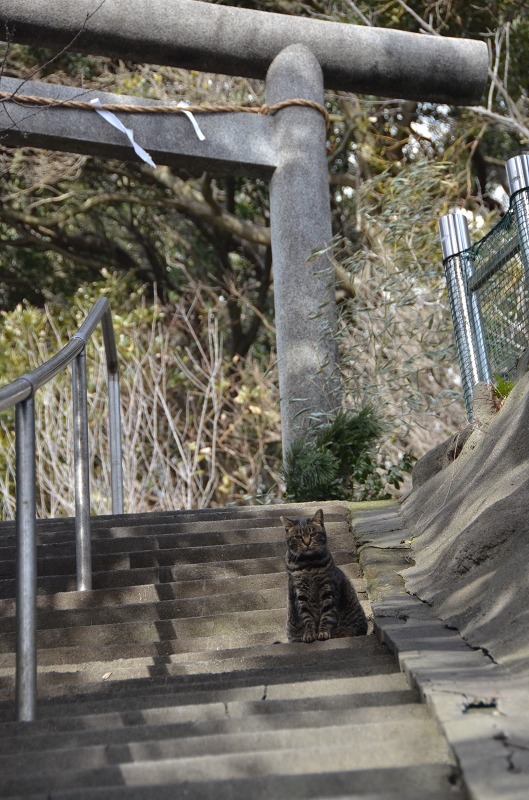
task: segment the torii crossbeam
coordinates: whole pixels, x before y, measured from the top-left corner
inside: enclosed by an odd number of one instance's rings
[[[265,79],[267,104],[300,97],[324,104],[324,85],[331,89],[450,104],[471,104],[479,99],[487,78],[488,55],[485,43],[315,20],[186,0],[107,0],[97,9],[99,0],[53,0],[0,0],[0,23],[9,30],[13,41],[59,50],[72,42],[76,51],[156,64]],[[201,115],[200,124],[207,138],[201,143],[194,135],[187,119],[174,115],[127,114],[123,122],[134,129],[136,139],[159,164],[264,178],[270,181],[270,216],[274,278],[274,294],[284,451],[315,415],[328,415],[340,405],[337,347],[333,335],[336,325],[328,255],[307,262],[312,251],[329,243],[332,237],[323,116],[309,107],[286,107],[270,118],[237,113]],[[0,113],[3,142],[9,146],[30,146],[137,161],[125,137],[90,111],[50,108],[35,113],[9,102],[9,118],[5,110]],[[40,83],[25,83],[23,93],[63,99],[79,98],[79,90]],[[102,102],[148,104],[153,101],[86,91],[82,99],[98,96]],[[19,82],[2,78],[0,91],[13,91]]]

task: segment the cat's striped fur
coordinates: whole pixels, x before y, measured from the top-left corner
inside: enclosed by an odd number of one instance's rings
[[[327,538],[323,520],[323,510],[319,509],[312,517],[293,519],[281,517],[286,533],[287,548],[286,561],[288,581],[287,637],[290,642],[311,642],[317,639],[323,640],[331,638],[365,635],[367,631],[367,621],[354,589],[346,576],[335,564],[327,544]]]

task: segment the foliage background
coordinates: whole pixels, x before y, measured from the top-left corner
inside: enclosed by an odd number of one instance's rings
[[[128,454],[128,510],[213,504],[281,496],[273,310],[273,268],[269,245],[268,187],[264,182],[71,155],[3,147],[0,140],[0,340],[0,379],[3,384],[56,349],[75,328],[98,292],[108,293],[117,315],[123,365],[123,419],[142,418],[145,429]],[[410,2],[358,0],[258,0],[239,5],[287,14],[486,40],[490,53],[490,81],[479,107],[457,108],[328,91],[326,101],[332,119],[328,147],[341,358],[346,409],[372,402],[386,422],[379,457],[381,465],[401,458],[410,448],[419,456],[465,423],[437,232],[437,217],[456,207],[465,208],[473,237],[482,236],[506,208],[505,160],[520,152],[529,140],[528,77],[524,65],[529,39],[529,15],[522,0]],[[51,52],[4,43],[3,74],[159,99],[257,104],[263,99],[263,85],[257,81],[65,53],[56,59]],[[72,499],[65,490],[71,473],[68,417],[60,410],[61,433],[41,451],[43,477],[40,513],[72,513]],[[93,443],[106,447],[101,353],[96,347],[91,362],[92,407],[100,424]],[[2,453],[5,497],[3,516],[12,514],[12,419],[3,414]],[[108,510],[105,458],[95,457],[94,510]],[[67,385],[60,382],[39,400],[43,436],[48,431],[55,397],[69,398]],[[205,403],[207,426],[196,428]],[[148,403],[148,390],[157,387],[156,402]],[[194,477],[177,472],[178,459]]]

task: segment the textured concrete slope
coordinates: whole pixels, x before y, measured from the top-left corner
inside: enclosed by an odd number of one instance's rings
[[[527,611],[527,590],[529,554],[529,373],[514,388],[499,413],[479,424],[457,460],[413,492],[402,508],[409,536],[413,537],[413,556],[415,563],[404,574],[407,589],[432,605],[440,618],[459,629],[466,640],[474,646],[486,649],[494,660],[516,671],[527,672],[529,664],[529,615]]]

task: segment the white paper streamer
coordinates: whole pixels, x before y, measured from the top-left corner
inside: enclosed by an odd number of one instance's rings
[[[205,137],[200,128],[193,114],[189,111],[183,110],[183,113],[188,117],[192,124],[197,136],[200,141],[204,141]],[[181,100],[176,106],[183,109],[189,104]]]
[[[136,154],[140,158],[152,167],[156,169],[156,165],[149,154],[140,146],[135,142],[134,137],[133,130],[125,127],[114,113],[104,110],[100,110],[102,105],[99,99],[97,98],[90,101],[97,113],[102,117],[110,124],[127,136]]]

